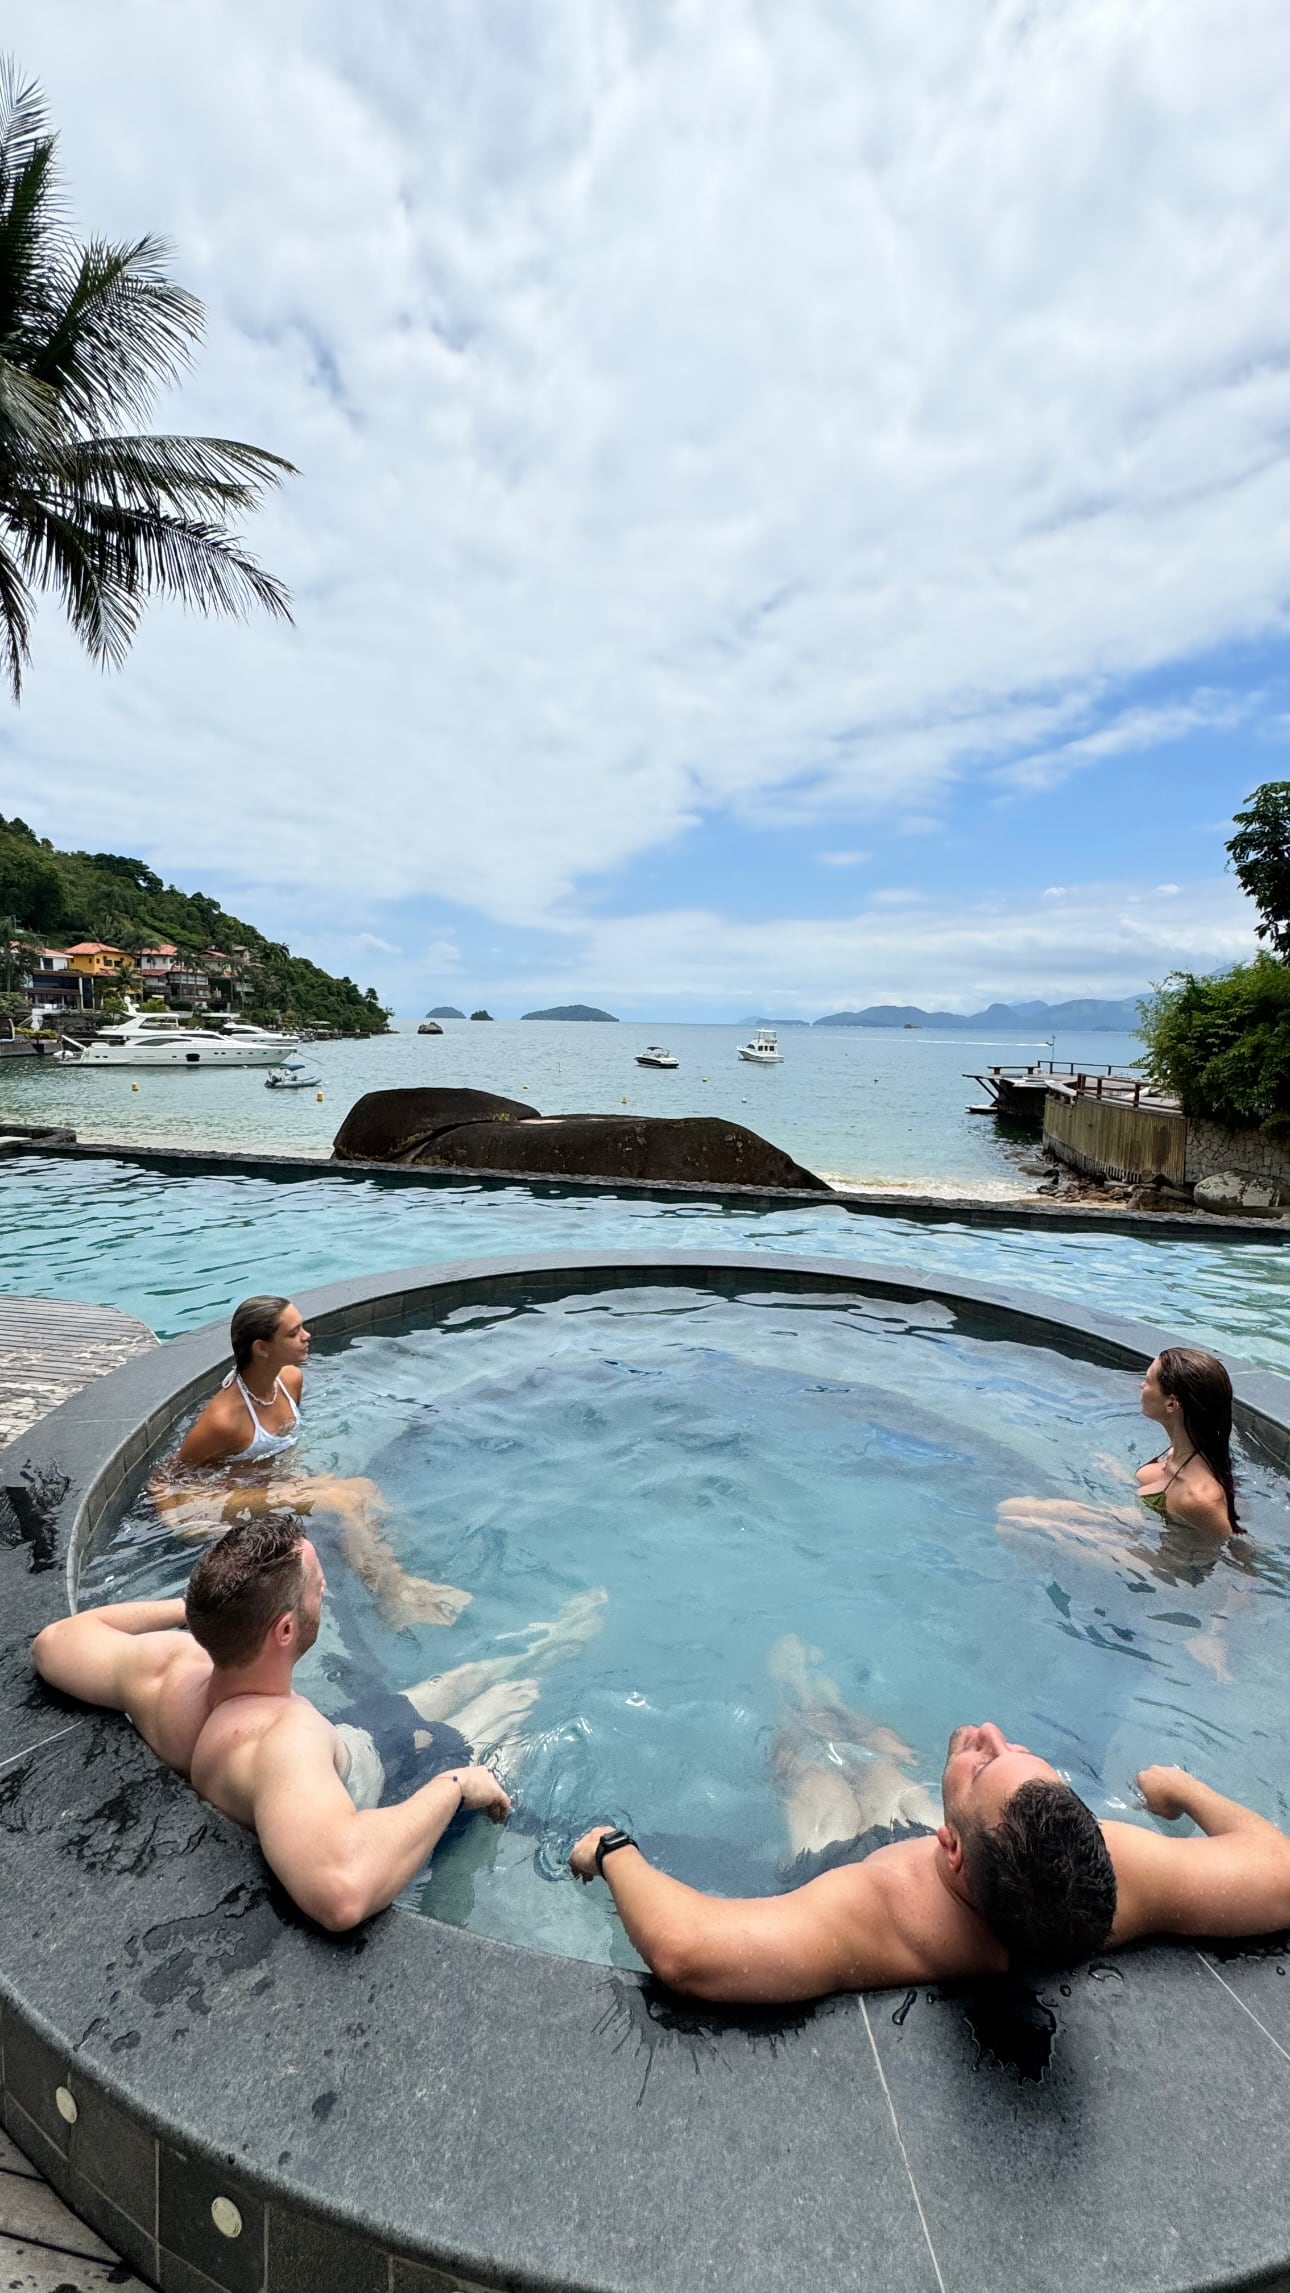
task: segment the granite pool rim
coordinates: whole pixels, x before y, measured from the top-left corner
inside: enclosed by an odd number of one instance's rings
[[[1101,2184],[1047,2246],[1033,2235],[1020,2274],[1006,2185],[979,2214],[942,2137],[921,2139],[965,2079],[959,2017],[893,2022],[890,1997],[843,1998],[786,2018],[778,2033],[697,2012],[651,2029],[650,1989],[634,1976],[514,1948],[395,1909],[351,1939],[329,1940],[289,1915],[248,1841],[163,1771],[117,1718],[66,1704],[30,1680],[29,1636],[62,1607],[59,1560],[72,1561],[148,1454],[229,1363],[223,1321],[166,1343],[87,1388],[0,1455],[0,1486],[37,1494],[38,1531],[0,1551],[11,1633],[0,1651],[0,1880],[7,1906],[0,1975],[5,2124],[63,2195],[165,2293],[291,2293],[443,2292],[453,2283],[538,2293],[722,2293],[809,2283],[941,2293],[1002,2282],[1075,2293],[1099,2283],[1109,2235],[1123,2239],[1122,2293],[1263,2285],[1290,2263],[1290,2195],[1282,2203],[1275,2171],[1290,2131],[1290,2030],[1270,1957],[1224,1967],[1187,1946],[1122,1954],[1119,1985],[1075,1981],[1068,2053],[1119,2057],[1117,2015],[1166,2054],[1159,2102],[1177,2144],[1179,2120],[1211,2126],[1255,2089],[1269,2173],[1251,2127],[1242,2179],[1190,2152],[1186,2181],[1203,2189],[1204,2264],[1192,2267],[1139,2172],[1113,2225]],[[302,1292],[296,1300],[321,1337],[347,1337],[457,1306],[657,1285],[943,1301],[1015,1337],[1135,1368],[1170,1341],[1167,1334],[1020,1289],[802,1256],[596,1251],[436,1264]],[[1023,2116],[1040,2173],[1047,2105],[1069,2121],[1074,2104],[1057,2079],[1028,2097],[1008,2071],[970,2071],[971,2104],[1014,2143]],[[1262,1449],[1290,1465],[1290,1382],[1233,1363],[1240,1421]],[[1115,2121],[1115,2149],[1158,2161],[1166,2122],[1146,2127],[1131,2085],[1102,2098]],[[65,1834],[95,1820],[119,1827],[95,1864],[101,1882],[68,1897]],[[222,2237],[209,2216],[218,2195],[240,2207],[246,2244]],[[565,2144],[553,2176],[531,2135],[557,2122]],[[803,2213],[794,2151],[827,2199]],[[370,1986],[383,2008],[357,2037],[356,2003]],[[462,2160],[474,2161],[485,2195],[463,2194]],[[398,2105],[420,2083],[424,2124]],[[284,2073],[275,2012],[297,2058]],[[58,2088],[78,2104],[75,2124],[63,2117]],[[259,1938],[247,1963],[244,1921]]]

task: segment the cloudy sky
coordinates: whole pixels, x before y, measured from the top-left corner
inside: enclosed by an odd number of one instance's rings
[[[1260,780],[1290,776],[1290,143],[1284,131],[1290,16],[1282,0],[804,0],[369,0],[361,10],[332,0],[9,0],[4,38],[49,94],[79,229],[172,239],[175,275],[207,304],[207,345],[156,424],[248,438],[288,456],[303,473],[253,526],[255,549],[294,589],[296,625],[215,626],[154,610],[124,672],[107,679],[82,661],[46,607],[23,708],[0,719],[0,804],[60,843],[128,850],[412,1012],[440,1000],[507,1013],[577,996],[648,1018],[815,1012],[888,999],[971,1008],[992,997],[1133,993],[1177,963],[1212,967],[1247,952],[1252,919],[1221,861],[1232,810]]]

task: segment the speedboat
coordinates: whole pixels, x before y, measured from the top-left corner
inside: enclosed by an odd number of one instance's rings
[[[73,1058],[77,1067],[272,1067],[300,1049],[299,1037],[235,1021],[223,1026],[185,1027],[172,1015],[138,1013],[101,1031]]]
[[[636,1062],[639,1066],[660,1069],[676,1069],[679,1065],[678,1059],[665,1047],[655,1045],[646,1048],[642,1053],[636,1055]]]
[[[276,1066],[265,1076],[265,1087],[277,1089],[296,1089],[315,1088],[321,1084],[321,1074],[301,1059],[285,1060],[280,1066]]]
[[[759,1028],[750,1043],[738,1047],[738,1056],[741,1060],[766,1065],[782,1062],[782,1054],[778,1051],[776,1031],[768,1028]]]

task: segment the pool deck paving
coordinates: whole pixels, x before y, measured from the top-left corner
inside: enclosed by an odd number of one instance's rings
[[[0,1449],[98,1377],[157,1344],[156,1336],[144,1323],[116,1309],[79,1302],[0,1295]]]
[[[10,2293],[105,2293],[108,2287],[124,2289],[124,2293],[145,2293],[142,2284],[108,2246],[64,2205],[9,2136],[0,2129],[0,2286]]]

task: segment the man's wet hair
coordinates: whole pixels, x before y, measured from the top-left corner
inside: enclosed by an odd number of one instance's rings
[[[305,1580],[301,1547],[304,1532],[299,1517],[281,1509],[238,1522],[204,1553],[191,1573],[185,1595],[186,1619],[190,1631],[218,1667],[240,1668],[255,1660],[271,1627],[282,1615],[299,1607]]]
[[[1102,1829],[1090,1809],[1066,1783],[1035,1778],[1017,1788],[994,1826],[974,1823],[963,1831],[964,1869],[973,1903],[1008,1952],[1013,1968],[1038,1970],[1071,1965],[1104,1948],[1114,1922],[1117,1897],[1115,1871]]]

